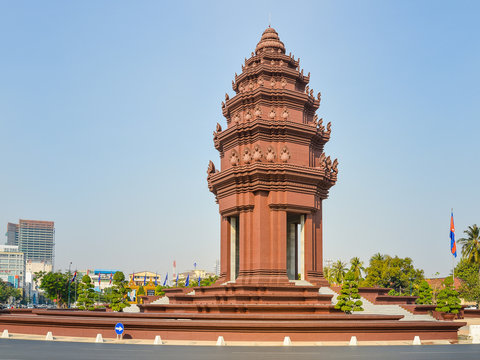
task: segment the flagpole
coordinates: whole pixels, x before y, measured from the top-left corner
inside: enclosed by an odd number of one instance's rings
[[[453,286],[455,289],[455,282],[454,284],[455,274],[455,256],[452,256],[452,274]],[[453,208],[451,208],[451,213],[453,217]]]

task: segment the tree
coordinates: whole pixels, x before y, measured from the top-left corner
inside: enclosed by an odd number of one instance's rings
[[[362,305],[364,305],[360,299],[358,288],[358,281],[356,281],[353,272],[349,271],[345,276],[344,280],[340,294],[337,298],[337,303],[334,308],[342,310],[345,314],[350,314],[354,311],[363,311]]]
[[[480,264],[480,228],[475,224],[468,227],[469,228],[463,232],[468,236],[466,238],[462,238],[457,241],[462,245],[462,256],[469,262],[473,263]]]
[[[21,297],[21,293],[19,289],[16,289],[12,286],[0,279],[0,303],[4,303],[8,302],[10,298],[17,300]]]
[[[459,289],[459,293],[460,297],[467,301],[472,301],[476,303],[478,308],[480,304],[480,281],[478,273],[471,273],[463,279],[462,283]]]
[[[357,257],[353,257],[350,261],[351,266],[350,269],[350,270],[353,274],[356,281],[358,281],[362,279],[362,272],[366,271],[365,270],[365,268],[363,266],[363,262]]]
[[[80,284],[78,288],[78,295],[77,304],[79,309],[83,310],[87,309],[92,311],[94,309],[95,297],[94,285],[89,275],[84,275]]]
[[[327,265],[323,267],[323,273],[325,278],[330,284],[334,283],[334,281],[332,267],[328,265]]]
[[[345,263],[340,260],[337,260],[332,266],[332,275],[333,281],[337,284],[342,284],[345,275],[347,270],[346,265]]]
[[[68,302],[68,285],[70,281],[70,273],[62,273],[59,271],[57,272],[52,272],[44,273],[46,272],[35,273],[35,280],[39,280],[40,282],[39,288],[44,290],[46,297],[54,301],[56,301],[57,307],[60,307]]]
[[[453,285],[453,281],[452,277],[448,277],[443,281],[444,288],[438,293],[437,298],[437,306],[435,310],[441,312],[448,313],[457,314],[461,308],[459,296],[459,293],[454,289]]]
[[[420,286],[418,290],[418,298],[416,299],[416,303],[419,304],[429,305],[432,304],[433,295],[433,291],[427,281],[423,280],[422,282],[421,280]]]
[[[407,257],[406,258],[392,257],[388,255],[375,254],[370,260],[369,266],[366,270],[366,277],[362,284],[364,286],[376,286],[389,288],[389,287],[394,289],[396,293],[400,293],[413,290],[414,285],[418,285],[424,278],[424,274],[423,270],[417,269],[414,268],[412,259]]]
[[[202,287],[205,286],[209,286],[214,285],[217,280],[218,280],[218,276],[210,276],[203,279],[202,278],[200,283]]]
[[[161,285],[157,285],[155,289],[155,295],[160,296],[164,296],[165,294],[164,289],[169,287]]]
[[[145,295],[145,291],[143,286],[140,286],[137,293],[138,296],[143,295]]]
[[[123,273],[124,272],[116,272],[113,277],[113,284],[111,292],[110,303],[111,309],[114,311],[122,311],[126,307],[130,306],[127,299],[127,293],[131,290],[127,286],[127,282]]]

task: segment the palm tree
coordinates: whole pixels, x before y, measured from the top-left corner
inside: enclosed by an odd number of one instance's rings
[[[462,245],[462,256],[469,262],[477,264],[480,264],[480,229],[475,223],[473,226],[469,226],[464,232],[467,236],[466,238],[462,238],[458,240],[458,243]]]
[[[336,284],[342,284],[345,275],[347,270],[346,265],[346,263],[345,263],[340,260],[337,260],[332,266],[332,275],[333,279]]]
[[[385,260],[385,256],[380,253],[378,253],[374,254],[371,258],[370,261],[374,261],[376,260],[381,261]]]
[[[354,257],[350,260],[351,268],[350,266],[350,271],[353,273],[355,281],[359,281],[362,277],[362,272],[365,272],[365,268],[363,267],[363,263],[358,257]]]

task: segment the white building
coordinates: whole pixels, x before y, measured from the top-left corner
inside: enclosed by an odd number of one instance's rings
[[[0,245],[0,277],[4,282],[8,282],[12,284],[15,288],[23,289],[25,282],[25,263],[24,254],[20,252],[18,246],[10,245]]]

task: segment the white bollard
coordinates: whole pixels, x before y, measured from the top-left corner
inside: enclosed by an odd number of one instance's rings
[[[356,336],[352,336],[349,343],[349,346],[357,346],[357,340]]]
[[[419,336],[415,336],[413,341],[412,345],[421,345],[421,341]]]
[[[5,329],[2,334],[1,338],[9,338],[9,333],[7,329]]]
[[[480,337],[480,325],[470,325],[469,328],[469,335],[471,338]]]
[[[98,333],[100,334],[97,334],[95,342],[97,343],[101,343],[105,342],[103,340],[102,334]]]
[[[54,340],[53,335],[51,331],[50,331],[48,332],[47,332],[45,340],[52,341]]]
[[[223,336],[219,336],[217,340],[217,341],[216,345],[219,346],[225,346],[225,342]]]
[[[291,346],[292,344],[291,340],[289,336],[285,336],[284,338],[283,345],[286,346]]]
[[[155,338],[154,343],[154,345],[162,345],[163,343],[163,342],[160,336],[157,335]]]

